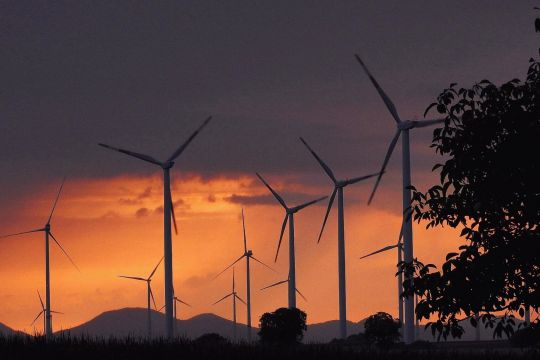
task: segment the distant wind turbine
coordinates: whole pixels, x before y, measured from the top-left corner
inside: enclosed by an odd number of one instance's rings
[[[154,309],[158,310],[157,308],[151,287],[152,278],[156,271],[159,266],[163,260],[162,257],[158,263],[147,278],[120,275],[117,277],[123,278],[146,282],[147,286],[147,332],[149,339],[152,335],[151,324],[151,300],[154,305]]]
[[[237,328],[236,307],[236,301],[237,299],[247,306],[247,303],[238,296],[235,289],[235,282],[234,267],[233,269],[232,291],[232,292],[222,298],[214,303],[212,304],[215,305],[229,297],[232,297],[233,311],[233,334],[235,340],[237,336]]]
[[[61,245],[52,233],[51,228],[51,221],[63,187],[66,178],[64,178],[59,189],[50,214],[48,220],[43,228],[12,234],[1,236],[0,238],[4,238],[19,235],[37,232],[45,232],[45,281],[46,285],[45,304],[45,335],[48,339],[53,333],[51,320],[50,279],[49,243],[49,238],[52,238],[53,240],[77,270],[80,272],[80,270],[69,255]]]
[[[174,321],[175,327],[175,333],[178,334],[177,329],[177,321],[175,320],[178,320],[177,313],[177,303],[180,303],[185,305],[189,307],[193,307],[191,305],[185,302],[179,298],[175,296],[174,299],[174,317],[175,323]],[[157,311],[160,312],[165,308],[165,305],[164,305]]]
[[[46,320],[45,322],[46,316],[45,317],[46,311],[46,307],[44,303],[38,290],[37,292],[38,296],[41,306],[42,309],[38,314],[30,325],[30,326],[34,325],[39,318],[39,317],[43,315],[43,321],[44,319],[43,325],[43,329],[45,335],[46,329]],[[60,314],[64,314],[62,312],[52,311],[51,309],[50,313]],[[51,317],[51,321],[52,323],[52,319]]]
[[[412,263],[413,259],[413,242],[412,225],[410,217],[406,215],[409,210],[411,202],[411,174],[410,159],[409,130],[416,128],[421,128],[443,123],[444,119],[425,120],[421,121],[409,120],[402,120],[399,115],[395,106],[391,100],[381,87],[360,57],[356,54],[355,56],[376,89],[396,123],[397,129],[388,149],[381,168],[381,172],[377,179],[369,199],[368,204],[372,202],[374,196],[392,153],[400,136],[402,135],[402,157],[403,195],[402,199],[403,213],[404,263]],[[405,312],[404,316],[405,324],[404,339],[405,343],[409,344],[415,341],[414,322],[414,298],[410,296],[405,299]]]
[[[196,131],[164,162],[159,161],[152,157],[147,155],[114,147],[101,143],[99,145],[108,149],[122,153],[156,165],[162,168],[163,172],[164,192],[164,201],[163,205],[164,211],[164,244],[165,292],[166,326],[166,334],[169,339],[173,338],[174,331],[173,322],[173,280],[172,257],[171,224],[171,216],[174,223],[175,231],[177,234],[177,227],[175,218],[170,185],[170,170],[174,164],[174,160],[180,156],[181,154],[204,127],[208,124],[212,117],[208,117]]]
[[[403,289],[403,273],[399,271],[403,256],[402,230],[400,232],[397,244],[387,246],[368,254],[359,258],[364,259],[380,253],[382,253],[393,249],[397,249],[397,263],[396,265],[398,269],[397,284],[398,315],[400,326],[400,332],[403,327],[403,299],[402,295]]]
[[[289,274],[288,279],[283,282],[288,282],[288,307],[291,309],[296,307],[296,279],[295,256],[295,241],[294,214],[303,209],[327,198],[327,196],[299,205],[295,207],[289,208],[284,200],[265,180],[259,173],[255,173],[258,177],[269,190],[285,210],[285,217],[282,224],[280,236],[274,262],[278,261],[277,260],[284,232],[288,221],[289,225]]]
[[[338,180],[330,168],[315,152],[302,137],[300,139],[315,158],[328,176],[334,182],[334,189],[331,195],[320,233],[318,239],[319,243],[336,195],[338,195],[338,265],[339,287],[339,314],[340,336],[343,340],[347,337],[346,320],[347,322],[346,309],[346,301],[345,246],[344,206],[344,200],[343,189],[347,186],[373,177],[379,175],[378,173],[368,175],[345,180]]]
[[[290,284],[290,278],[287,278],[287,279],[279,281],[270,285],[264,287],[260,289],[261,291],[264,290],[286,283]],[[296,288],[295,287],[295,292],[307,302],[307,298]]]
[[[261,264],[271,270],[275,272],[276,271],[253,256],[252,250],[248,250],[245,224],[244,213],[242,208],[242,223],[243,231],[244,249],[244,253],[236,260],[222,271],[215,276],[216,278],[244,258],[246,259],[246,281],[247,303],[247,333],[248,341],[251,341],[251,332],[252,328],[251,321],[251,293],[250,288],[251,284],[250,279],[250,258],[257,262]]]

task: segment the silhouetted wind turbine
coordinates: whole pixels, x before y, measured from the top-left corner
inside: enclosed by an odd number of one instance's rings
[[[331,195],[320,233],[318,239],[319,243],[336,195],[338,195],[338,265],[339,287],[339,311],[340,333],[341,338],[344,339],[347,337],[346,321],[346,303],[345,258],[344,208],[343,189],[347,186],[370,178],[379,175],[378,173],[368,175],[345,180],[338,180],[333,173],[329,166],[322,161],[322,160],[307,143],[303,138],[299,138],[315,158],[328,176],[334,182],[334,189]]]
[[[259,173],[255,173],[258,177],[269,190],[285,210],[285,217],[282,224],[280,236],[275,257],[275,263],[277,260],[281,243],[287,223],[289,223],[289,274],[287,282],[288,284],[288,307],[291,309],[296,307],[296,282],[295,259],[295,241],[294,218],[294,214],[303,209],[309,206],[327,198],[327,196],[299,205],[295,207],[289,208],[282,197],[269,185]]]
[[[260,289],[261,291],[267,289],[286,283],[290,284],[290,278],[286,278],[288,279],[282,280],[267,286]],[[298,293],[307,303],[307,300],[305,296],[296,288],[295,287],[295,292]]]
[[[402,230],[400,232],[397,244],[387,246],[368,254],[359,258],[362,259],[367,258],[377,254],[385,252],[393,249],[397,249],[397,265],[398,271],[397,282],[397,286],[398,312],[398,316],[401,327],[400,328],[400,332],[403,327],[403,300],[402,296],[403,288],[403,272],[399,271],[403,256]]]
[[[175,331],[177,334],[177,329],[176,327],[178,318],[177,315],[177,303],[180,303],[190,307],[192,307],[191,305],[185,302],[179,298],[175,296],[174,297],[174,309]],[[157,311],[160,312],[165,308],[165,305],[164,305]]]
[[[39,317],[43,315],[44,317],[43,330],[45,335],[46,329],[46,320],[45,322],[46,316],[45,318],[46,311],[46,307],[44,303],[38,290],[37,292],[38,296],[41,306],[42,309],[38,314],[30,325],[31,327],[39,318]],[[60,314],[64,314],[62,312],[52,311],[51,309],[50,313]],[[52,316],[51,318],[51,323],[52,321]]]
[[[369,199],[368,204],[372,201],[382,176],[399,138],[402,134],[402,155],[403,195],[402,201],[403,211],[403,215],[404,259],[405,263],[412,263],[413,259],[413,245],[412,224],[410,218],[405,215],[410,207],[411,201],[411,175],[409,137],[409,130],[416,128],[427,127],[444,122],[444,119],[426,120],[421,121],[409,120],[402,120],[398,114],[396,107],[378,83],[367,67],[359,56],[354,55],[368,76],[394,119],[396,123],[397,129],[388,149],[381,168],[381,172],[375,184]],[[414,298],[410,296],[405,299],[405,312],[404,316],[405,324],[404,341],[408,344],[414,342]]]
[[[177,229],[170,186],[170,170],[173,166],[174,162],[203,128],[208,124],[212,117],[208,117],[196,131],[164,162],[159,161],[152,157],[147,155],[114,147],[101,143],[99,145],[108,149],[123,153],[128,155],[161,167],[163,171],[164,193],[164,201],[163,205],[164,211],[164,261],[165,275],[164,279],[165,287],[166,325],[166,333],[168,338],[171,339],[174,333],[173,320],[173,280],[172,257],[171,224],[171,216],[173,220],[176,234]]]
[[[242,208],[242,223],[243,231],[244,249],[244,253],[236,260],[222,271],[216,275],[214,279],[236,264],[238,262],[244,258],[246,259],[246,281],[247,303],[247,333],[248,341],[252,340],[251,339],[251,310],[250,273],[250,258],[273,271],[276,271],[253,256],[252,250],[248,250],[245,224],[244,213]]]
[[[49,238],[53,239],[60,249],[66,256],[76,269],[80,272],[80,270],[52,233],[51,228],[51,221],[63,187],[66,178],[64,178],[59,189],[47,222],[43,228],[28,231],[2,236],[0,238],[4,238],[19,235],[37,232],[45,232],[45,281],[46,285],[45,304],[45,337],[50,337],[53,333],[51,321],[50,280],[49,242]]]
[[[151,300],[154,305],[154,309],[158,310],[157,308],[151,287],[152,278],[156,271],[159,266],[163,260],[163,256],[147,278],[120,275],[117,277],[123,278],[146,282],[147,286],[147,332],[149,339],[151,336]]]
[[[212,304],[215,305],[224,300],[232,296],[233,312],[233,334],[235,340],[237,336],[237,328],[236,307],[236,298],[247,306],[247,303],[238,296],[235,290],[235,282],[234,267],[233,269],[232,290],[232,292],[222,298],[214,303]]]

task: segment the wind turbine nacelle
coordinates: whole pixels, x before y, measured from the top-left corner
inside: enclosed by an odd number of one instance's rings
[[[246,253],[247,256],[251,257],[253,254],[252,250],[248,250]]]
[[[417,123],[417,121],[406,120],[401,122],[397,124],[398,129],[403,130],[409,130],[415,127]]]

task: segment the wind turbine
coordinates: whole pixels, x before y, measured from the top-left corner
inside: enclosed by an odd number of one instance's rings
[[[289,208],[283,199],[264,179],[259,173],[255,173],[258,177],[269,190],[285,210],[285,217],[282,226],[275,258],[276,263],[278,256],[282,240],[287,223],[289,223],[289,275],[287,280],[283,281],[288,283],[288,307],[291,309],[296,307],[296,291],[297,293],[296,284],[295,260],[294,225],[294,214],[303,209],[309,206],[327,198],[327,196],[299,205],[295,207]]]
[[[45,232],[45,281],[46,285],[45,304],[45,335],[48,339],[53,333],[51,320],[50,281],[50,275],[49,242],[51,237],[54,241],[76,269],[80,272],[80,270],[53,234],[51,230],[51,221],[63,187],[66,178],[64,178],[59,189],[50,214],[48,220],[43,228],[12,234],[1,236],[0,238],[4,238],[19,235],[38,232]]]
[[[421,121],[411,120],[402,120],[399,115],[395,106],[391,100],[380,86],[365,64],[359,56],[355,55],[356,58],[376,89],[396,123],[397,129],[388,149],[381,168],[381,172],[377,179],[368,202],[369,205],[372,201],[383,174],[399,138],[402,134],[402,163],[403,193],[402,200],[403,212],[404,262],[410,264],[413,260],[413,242],[412,225],[410,217],[405,215],[410,207],[411,201],[411,172],[410,161],[409,130],[416,128],[422,128],[438,124],[444,122],[444,119],[425,120]],[[410,296],[405,299],[405,324],[404,339],[405,343],[409,344],[415,341],[414,326],[414,298]]]
[[[212,304],[215,305],[224,300],[232,296],[233,312],[233,334],[235,340],[237,336],[237,329],[236,308],[236,301],[237,299],[243,303],[247,306],[247,303],[238,296],[235,289],[235,282],[234,267],[233,269],[232,290],[232,292],[222,298],[214,303]]]
[[[120,275],[117,277],[123,278],[146,282],[147,286],[147,332],[149,339],[151,336],[151,301],[152,301],[156,310],[157,308],[151,287],[152,278],[156,271],[159,266],[163,260],[163,256],[147,278]]]
[[[283,280],[277,282],[267,286],[260,289],[261,291],[267,289],[286,283],[290,284],[290,278],[288,277],[287,279]],[[295,292],[298,293],[307,303],[307,298],[296,288],[295,287]]]
[[[123,153],[128,155],[161,167],[163,171],[164,193],[164,201],[163,205],[164,211],[164,241],[165,295],[166,323],[166,333],[168,338],[172,339],[174,334],[173,319],[173,285],[172,252],[171,229],[171,216],[174,223],[175,231],[177,234],[177,228],[170,186],[170,170],[173,166],[174,162],[204,127],[208,124],[212,117],[208,117],[190,137],[164,162],[159,161],[152,157],[147,155],[123,149],[117,148],[101,143],[99,145],[108,149]]]
[[[314,151],[302,137],[300,139],[318,162],[326,173],[334,183],[334,189],[331,195],[320,233],[318,239],[319,244],[322,234],[335,198],[338,194],[338,265],[339,287],[339,314],[340,336],[343,340],[347,337],[346,320],[346,296],[345,263],[345,237],[344,214],[344,199],[343,190],[345,187],[370,178],[379,175],[378,173],[368,175],[345,180],[338,180],[335,176],[330,168]]]
[[[252,250],[248,250],[246,232],[245,225],[244,212],[242,208],[242,223],[243,231],[244,249],[244,253],[236,260],[222,271],[216,275],[214,279],[236,264],[238,262],[244,258],[246,259],[246,281],[247,303],[247,333],[248,341],[252,340],[251,339],[251,308],[250,275],[250,258],[273,271],[276,271],[253,256]]]
[[[179,298],[175,296],[174,297],[174,317],[175,323],[174,321],[175,327],[175,333],[177,333],[177,321],[175,320],[178,320],[177,315],[177,303],[180,303],[190,307],[192,307],[191,305],[185,302]],[[164,305],[157,311],[160,312],[165,308],[165,305]]]
[[[397,244],[387,246],[368,254],[359,258],[362,259],[367,258],[377,254],[385,252],[393,249],[397,249],[397,266],[398,270],[397,283],[398,314],[399,322],[401,326],[400,329],[402,329],[403,325],[403,300],[402,296],[403,288],[403,273],[399,271],[403,256],[402,230],[401,230]]]
[[[38,296],[41,306],[42,309],[38,314],[30,325],[31,326],[35,324],[35,323],[39,318],[39,317],[43,315],[44,317],[44,321],[43,326],[44,332],[45,334],[46,328],[46,320],[45,322],[46,316],[45,318],[46,311],[46,307],[44,303],[38,290],[37,292]],[[51,309],[50,313],[60,314],[64,314],[62,312],[52,311]]]

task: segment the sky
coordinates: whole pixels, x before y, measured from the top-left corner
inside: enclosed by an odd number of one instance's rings
[[[260,292],[261,287],[286,278],[288,266],[285,251],[273,262],[284,212],[253,174],[258,170],[292,204],[331,194],[331,182],[297,138],[302,135],[341,179],[377,172],[395,128],[391,117],[352,54],[359,53],[395,103],[403,119],[422,119],[425,108],[452,82],[468,87],[485,78],[498,83],[525,76],[529,57],[537,55],[537,39],[534,33],[534,1],[412,1],[251,1],[72,2],[4,1],[0,4],[0,150],[0,235],[32,229],[45,224],[62,177],[68,178],[53,220],[53,232],[81,269],[80,274],[54,245],[51,254],[52,309],[66,314],[54,317],[55,328],[67,328],[84,322],[106,310],[145,305],[145,285],[121,279],[117,275],[147,276],[162,256],[162,182],[159,168],[96,146],[100,141],[165,159],[211,114],[214,118],[177,161],[172,174],[172,188],[180,230],[173,239],[175,288],[180,297],[195,306],[178,311],[182,319],[209,311],[231,319],[229,304],[210,305],[230,290],[232,273],[214,276],[243,253],[240,211],[245,209],[248,243],[257,258],[275,268],[277,273],[252,265],[254,320],[264,312],[286,305],[286,286]],[[372,180],[345,189],[347,269],[348,318],[355,322],[379,310],[396,314],[395,252],[360,261],[359,256],[396,241],[400,225],[401,203],[401,154],[398,146],[371,207],[366,204]],[[299,299],[298,305],[308,313],[308,323],[337,319],[337,233],[335,212],[331,216],[320,244],[316,244],[326,204],[306,208],[296,219],[297,285],[309,302]],[[0,321],[19,330],[33,331],[30,323],[40,309],[36,291],[44,292],[44,242],[41,234],[0,239],[0,275],[2,279]],[[425,224],[415,224],[415,255],[422,261],[440,264],[445,254],[460,245],[459,230],[445,229],[425,230]],[[438,181],[430,169],[441,160],[429,147],[432,129],[416,129],[411,136],[413,184],[422,190]],[[163,268],[158,269],[152,285],[159,306],[163,305]],[[245,297],[245,267],[237,266],[239,294]]]

